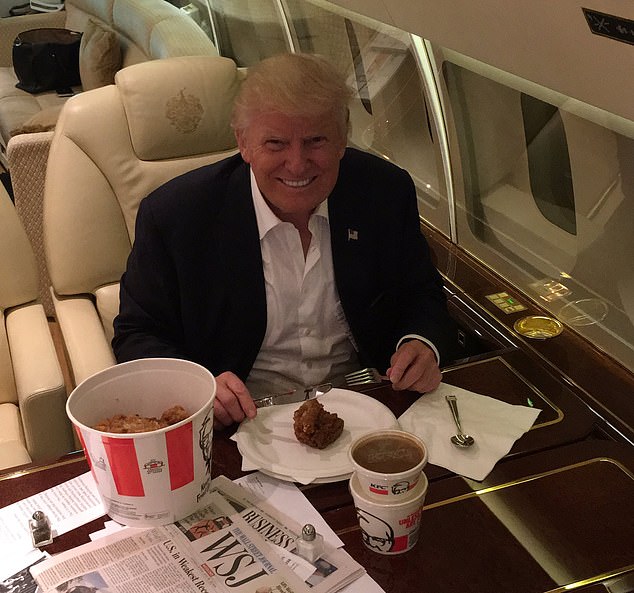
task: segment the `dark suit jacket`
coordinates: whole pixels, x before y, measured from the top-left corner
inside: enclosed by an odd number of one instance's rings
[[[238,155],[187,173],[164,184],[142,201],[137,216],[135,241],[121,282],[119,315],[115,319],[114,353],[119,362],[146,357],[183,357],[207,367],[214,375],[229,370],[246,379],[261,345],[266,327],[265,289],[257,224],[250,189],[249,168]],[[441,361],[449,358],[457,335],[448,315],[441,280],[430,259],[428,246],[420,231],[414,186],[411,177],[402,169],[363,152],[348,148],[341,163],[338,181],[328,201],[335,278],[344,311],[359,349],[361,364],[386,369],[397,342],[404,334],[415,333],[430,339],[441,352]]]

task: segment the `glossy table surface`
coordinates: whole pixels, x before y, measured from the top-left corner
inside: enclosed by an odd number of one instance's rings
[[[492,334],[503,337],[510,350],[505,356],[521,374],[532,379],[541,373],[554,373],[583,401],[596,411],[603,421],[603,427],[613,435],[623,435],[634,443],[634,373],[600,350],[590,341],[582,338],[571,327],[565,326],[562,334],[552,339],[536,340],[519,335],[513,325],[525,315],[550,315],[536,296],[519,291],[510,280],[500,276],[431,227],[422,224],[422,230],[429,243],[436,266],[445,279],[450,308],[460,321],[462,317],[468,326],[479,325],[483,320],[487,330],[493,327]],[[504,312],[487,297],[504,291],[516,301],[527,307],[525,311]]]
[[[300,487],[344,542],[347,550],[387,592],[529,592],[563,591],[566,585],[582,591],[611,591],[607,586],[618,581],[620,591],[634,590],[634,449],[626,445],[592,436],[593,419],[584,407],[551,377],[540,375],[529,382],[501,355],[446,371],[443,381],[513,403],[527,405],[527,399],[543,410],[532,429],[517,441],[508,456],[501,461],[483,482],[470,481],[439,467],[428,465],[425,471],[431,481],[424,509],[419,543],[409,553],[387,557],[364,548],[346,481]],[[89,470],[80,453],[45,467],[27,467],[0,475],[0,499],[2,507]],[[213,434],[213,473],[234,479],[242,475],[240,456],[229,430]],[[398,417],[417,396],[408,392],[395,393],[387,384],[365,390],[367,394],[387,404]],[[103,520],[98,520],[57,538],[46,550],[53,553],[87,542],[89,534],[101,527]]]
[[[491,347],[443,371],[443,382],[514,404],[535,406],[541,411],[533,427],[520,438],[482,483],[468,480],[430,463],[425,470],[430,483],[424,506],[419,543],[409,552],[396,556],[383,556],[364,547],[346,482],[300,486],[306,496],[345,543],[346,550],[361,563],[387,593],[551,593],[569,591],[588,593],[634,593],[634,447],[626,441],[634,442],[634,374],[616,364],[568,329],[552,340],[529,340],[513,332],[514,322],[525,314],[545,314],[538,304],[515,292],[512,286],[473,260],[435,231],[425,229],[438,269],[446,279],[450,310]],[[47,465],[26,466],[0,473],[0,506],[5,506],[89,471],[85,460],[80,452]],[[234,479],[243,475],[240,455],[228,429],[213,434],[213,473]],[[387,384],[363,390],[389,407],[398,418],[418,395],[394,392]],[[103,527],[103,517],[57,538],[46,550],[52,554],[89,541],[89,534]],[[506,290],[529,308],[521,313],[502,314],[486,296]]]
[[[544,592],[599,582],[621,580],[621,587],[627,582],[631,588],[616,588],[615,591],[631,591],[634,587],[634,456],[630,448],[605,441],[587,441],[501,463],[483,483],[473,483],[457,476],[432,483],[425,502],[419,542],[413,550],[401,556],[381,556],[364,547],[353,509],[347,506],[323,514],[343,539],[347,551],[366,567],[371,576],[387,591],[448,592]]]

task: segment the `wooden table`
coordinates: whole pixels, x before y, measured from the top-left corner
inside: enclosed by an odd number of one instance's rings
[[[347,550],[387,592],[437,593],[462,591],[477,593],[563,592],[566,585],[587,585],[582,591],[607,591],[601,583],[620,582],[623,587],[614,591],[631,591],[634,583],[634,452],[631,447],[605,440],[589,440],[500,463],[483,483],[478,483],[455,476],[431,483],[425,502],[419,542],[411,552],[396,556],[382,556],[368,550],[363,546],[353,506],[344,483],[304,487],[304,493],[316,507],[332,507],[321,514],[344,541]],[[4,505],[35,493],[87,471],[87,464],[80,454],[46,468],[34,468],[20,476],[10,474],[0,477],[0,497]],[[88,535],[104,525],[102,518],[57,538],[46,550],[55,553],[89,541]],[[222,437],[218,437],[215,445],[234,445]],[[333,494],[340,501],[336,507],[332,505]]]
[[[431,480],[423,514],[420,541],[412,551],[398,556],[382,556],[364,548],[346,482],[304,486],[302,490],[346,544],[346,549],[387,592],[445,592],[512,593],[564,591],[563,586],[576,583],[576,589],[591,592],[606,591],[604,584],[614,578],[628,584],[634,577],[634,449],[625,445],[592,437],[592,419],[561,386],[544,391],[551,379],[539,379],[540,385],[523,380],[503,358],[497,358],[445,372],[444,381],[515,403],[526,403],[526,396],[545,411],[531,431],[518,440],[507,459],[502,460],[483,482],[473,482],[431,465],[425,470]],[[24,467],[22,471],[0,475],[0,505],[5,506],[89,470],[81,453],[45,467]],[[213,444],[213,473],[234,479],[242,475],[240,457],[229,430],[215,433]],[[88,534],[102,527],[101,519],[57,538],[47,549],[51,554],[89,541]],[[394,392],[385,384],[367,392],[390,407],[397,416],[404,411],[416,395]]]
[[[400,556],[380,556],[364,547],[354,511],[350,504],[322,514],[346,544],[345,548],[385,590],[422,593],[491,593],[500,592],[527,593],[564,591],[568,587],[621,581],[614,591],[632,591],[634,587],[634,451],[630,447],[607,441],[595,440],[574,444],[501,463],[481,485],[456,476],[430,484],[422,516],[420,538],[414,549]]]

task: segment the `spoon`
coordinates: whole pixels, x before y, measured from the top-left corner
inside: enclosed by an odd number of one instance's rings
[[[456,397],[455,395],[449,395],[445,397],[451,410],[458,432],[457,434],[451,437],[451,442],[456,446],[462,448],[467,448],[473,445],[475,441],[473,437],[463,432],[460,422]]]

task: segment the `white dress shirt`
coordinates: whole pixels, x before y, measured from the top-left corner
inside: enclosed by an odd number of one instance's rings
[[[354,342],[340,302],[334,278],[327,201],[323,202],[310,217],[309,230],[313,236],[305,258],[299,233],[293,224],[281,221],[271,210],[262,195],[251,171],[251,187],[259,232],[266,292],[267,326],[263,342],[246,383],[252,395],[317,384],[360,368]]]

